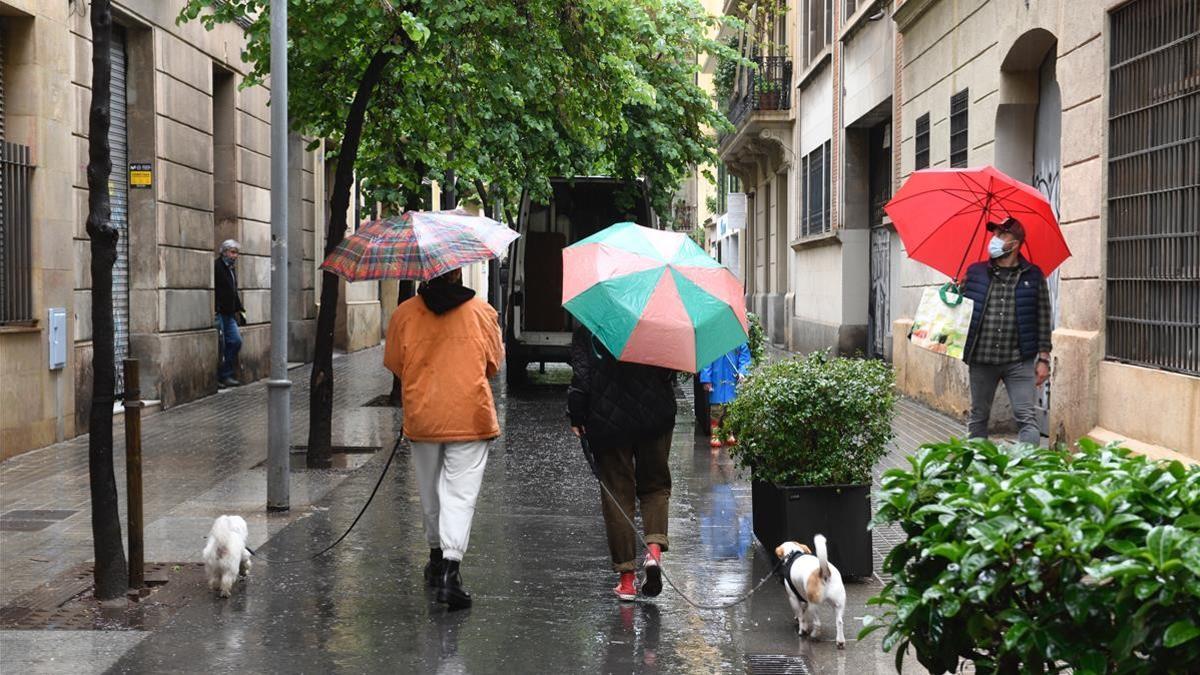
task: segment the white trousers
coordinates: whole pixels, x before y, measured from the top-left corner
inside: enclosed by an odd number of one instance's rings
[[[445,559],[461,561],[468,546],[473,515],[488,455],[488,441],[433,443],[412,441],[411,455],[419,488],[424,517],[424,530],[430,548],[441,548]]]

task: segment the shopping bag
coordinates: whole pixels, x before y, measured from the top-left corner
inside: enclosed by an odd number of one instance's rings
[[[914,345],[961,360],[964,352],[973,311],[973,301],[962,296],[958,288],[950,282],[939,288],[925,288],[908,338]]]

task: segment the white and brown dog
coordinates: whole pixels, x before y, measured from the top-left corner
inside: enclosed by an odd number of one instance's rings
[[[820,626],[820,620],[812,605],[825,604],[834,607],[836,618],[836,642],[839,649],[845,649],[843,618],[847,595],[838,569],[828,562],[826,540],[822,534],[816,534],[813,540],[818,554],[814,555],[808,547],[797,542],[787,541],[776,548],[776,556],[783,561],[781,572],[788,598],[798,623],[799,634],[803,636],[815,635]]]

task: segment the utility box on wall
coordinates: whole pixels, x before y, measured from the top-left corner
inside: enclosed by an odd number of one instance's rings
[[[48,367],[52,370],[58,370],[65,367],[67,355],[67,317],[65,308],[49,308],[48,313],[48,336],[49,346]]]

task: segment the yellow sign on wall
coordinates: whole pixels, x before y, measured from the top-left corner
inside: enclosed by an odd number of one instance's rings
[[[129,163],[129,187],[133,189],[151,189],[153,180],[152,173],[152,165],[149,163]]]

